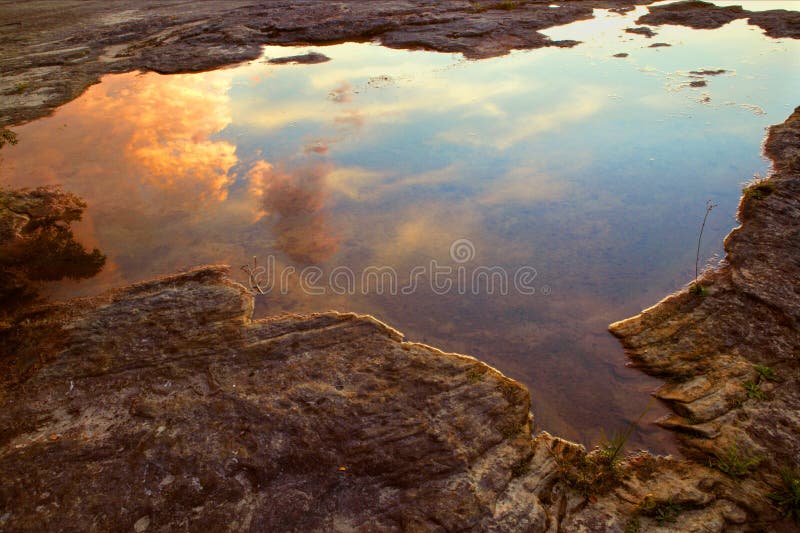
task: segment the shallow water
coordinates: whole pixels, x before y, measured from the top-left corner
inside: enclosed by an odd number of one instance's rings
[[[445,54],[391,50],[365,43],[318,48],[333,60],[318,65],[270,65],[262,60],[228,69],[194,75],[112,75],[49,117],[15,129],[21,143],[3,149],[0,177],[4,185],[25,186],[58,183],[88,200],[89,208],[77,232],[83,242],[108,254],[108,267],[94,280],[51,286],[52,296],[83,295],[204,263],[229,263],[240,281],[249,281],[239,265],[273,266],[273,289],[257,301],[257,314],[338,309],[373,314],[417,341],[476,356],[531,387],[536,427],[587,443],[639,416],[659,382],[626,367],[622,348],[605,330],[609,323],[636,313],[693,278],[697,233],[707,198],[718,204],[707,225],[702,248],[703,261],[722,252],[721,240],[733,226],[742,182],[768,169],[759,152],[765,126],[782,121],[794,107],[800,80],[800,44],[790,40],[770,40],[741,20],[713,32],[663,26],[652,40],[622,32],[637,17],[598,12],[598,19],[549,30],[549,36],[587,41],[573,49],[541,49],[473,63]],[[669,435],[648,423],[639,427],[632,444],[662,451],[673,449]],[[706,87],[692,88],[690,70],[725,69],[724,75],[704,76]],[[307,49],[267,47],[265,57],[293,56]],[[383,267],[383,295],[369,267]],[[450,271],[432,288],[433,267]],[[476,275],[480,267],[497,267],[491,276]],[[665,411],[657,405],[645,419],[651,421]],[[499,292],[503,275],[508,281],[507,295]],[[289,272],[283,291],[276,276]],[[267,290],[271,281],[263,274],[257,280]],[[672,43],[672,47],[648,48],[654,42]]]

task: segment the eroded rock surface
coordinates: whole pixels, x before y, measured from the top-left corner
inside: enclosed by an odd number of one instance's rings
[[[773,170],[769,177],[746,188],[739,207],[740,226],[725,239],[726,257],[722,267],[706,273],[700,281],[702,292],[686,290],[675,294],[637,316],[611,325],[611,331],[621,338],[627,352],[640,369],[669,381],[655,394],[671,406],[676,414],[662,422],[665,427],[677,431],[688,454],[708,462],[740,479],[739,491],[752,500],[747,504],[766,513],[771,506],[768,496],[786,489],[779,473],[800,469],[800,269],[798,254],[800,239],[800,107],[784,123],[771,128],[763,150],[773,161]]]
[[[280,317],[251,323],[252,300],[242,287],[224,279],[222,268],[205,268],[180,276],[137,285],[109,295],[34,312],[3,338],[0,476],[1,526],[7,530],[124,530],[147,518],[150,530],[203,529],[262,530],[437,529],[455,530],[493,522],[493,503],[507,490],[513,466],[530,453],[529,396],[523,387],[469,357],[447,355],[425,346],[401,342],[400,334],[370,318],[338,313]]]

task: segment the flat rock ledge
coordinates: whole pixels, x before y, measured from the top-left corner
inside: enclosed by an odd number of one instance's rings
[[[740,490],[756,504],[760,497],[766,511],[771,496],[785,490],[781,473],[800,470],[800,255],[800,106],[784,123],[770,128],[763,151],[774,163],[769,177],[749,185],[744,191],[737,214],[742,225],[731,232],[725,240],[726,257],[720,267],[706,272],[699,281],[700,290],[681,290],[637,316],[611,325],[610,330],[622,340],[627,352],[639,369],[668,381],[655,394],[676,412],[660,423],[678,433],[686,455],[707,462],[740,478]]]

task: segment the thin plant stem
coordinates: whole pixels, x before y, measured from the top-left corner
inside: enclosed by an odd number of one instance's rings
[[[710,213],[718,204],[713,204],[709,198],[706,203],[706,209],[705,214],[700,230],[698,238],[696,255],[695,268],[695,281],[694,285],[697,289],[698,286],[699,270],[699,257],[702,237],[707,220]]]

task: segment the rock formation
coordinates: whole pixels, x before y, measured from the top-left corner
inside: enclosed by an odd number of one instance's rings
[[[252,295],[226,278],[223,267],[204,267],[188,273],[131,286],[99,297],[30,309],[0,334],[3,355],[0,390],[0,528],[4,531],[121,530],[376,531],[583,531],[620,530],[628,524],[667,524],[680,529],[697,525],[716,532],[728,521],[744,522],[746,511],[713,491],[726,482],[722,474],[692,463],[640,454],[614,464],[599,450],[587,455],[583,448],[543,433],[532,439],[528,390],[474,359],[403,341],[401,334],[369,317],[346,314],[285,315],[252,322]]]
[[[776,38],[800,38],[800,12],[777,9],[761,11],[749,11],[739,6],[718,6],[710,2],[699,0],[686,0],[678,2],[654,6],[648,8],[650,12],[637,20],[638,24],[660,25],[665,24],[679,25],[699,29],[714,29],[739,19],[747,19],[748,23],[762,28],[768,36]]]
[[[748,502],[758,513],[767,512],[771,506],[769,495],[785,491],[786,477],[800,480],[800,350],[800,265],[797,252],[800,236],[800,107],[782,124],[771,127],[763,151],[773,162],[772,174],[744,189],[738,213],[742,224],[725,239],[726,257],[721,267],[704,273],[697,289],[680,291],[635,317],[611,325],[610,330],[619,337],[638,368],[668,381],[655,395],[669,404],[676,414],[661,422],[663,426],[679,432],[686,454],[713,465],[740,479],[737,489],[742,497],[761,496]]]

